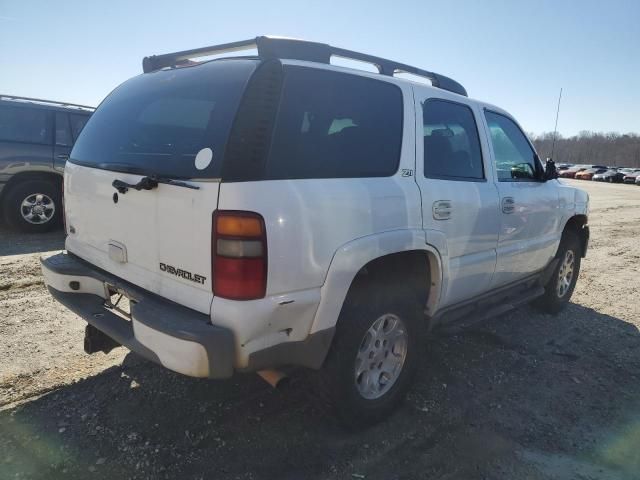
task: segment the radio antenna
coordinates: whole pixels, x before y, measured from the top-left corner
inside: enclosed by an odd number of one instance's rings
[[[552,146],[551,154],[550,158],[552,158],[553,159],[555,144],[556,143],[557,129],[559,113],[560,106],[562,95],[562,89],[561,87],[558,100],[556,116],[554,130]]]

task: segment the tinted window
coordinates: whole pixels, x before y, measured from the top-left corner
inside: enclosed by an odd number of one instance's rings
[[[71,129],[73,134],[74,142],[77,138],[84,127],[89,118],[89,115],[75,114],[70,114]]]
[[[441,100],[427,100],[423,106],[424,164],[425,177],[436,178],[467,179],[475,180],[484,178],[482,156],[477,127],[472,110],[464,105]]]
[[[51,140],[50,129],[50,119],[49,112],[45,110],[36,108],[15,107],[6,105],[0,106],[0,140],[4,140],[29,143],[50,144]]]
[[[373,177],[388,176],[395,173],[399,162],[402,133],[402,93],[395,85],[371,79],[322,70],[293,67],[286,70],[282,98],[267,166],[266,179]]]
[[[491,136],[495,158],[496,167],[499,181],[518,181],[535,179],[538,168],[534,152],[527,139],[518,126],[511,120],[505,116],[488,111],[485,113]]]
[[[72,142],[68,116],[66,113],[56,112],[55,117],[55,141],[56,145],[65,146],[70,146],[74,143]]]
[[[257,63],[252,60],[217,60],[196,66],[165,70],[137,76],[121,85],[107,97],[86,124],[71,153],[71,162],[111,170],[165,176],[176,178],[218,178],[228,136],[243,90]],[[213,151],[213,160],[207,165],[195,166],[196,153],[208,147]]]

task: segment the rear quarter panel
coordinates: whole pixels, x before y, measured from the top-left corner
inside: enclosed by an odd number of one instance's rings
[[[311,331],[334,326],[351,281],[339,282],[338,294],[325,288],[329,271],[340,270],[338,277],[352,279],[370,257],[366,255],[349,254],[350,259],[362,258],[360,262],[341,262],[334,257],[343,248],[349,251],[348,245],[360,245],[356,240],[366,238],[367,250],[383,255],[411,245],[411,241],[399,242],[391,241],[388,232],[406,232],[399,237],[416,240],[423,248],[425,244],[422,224],[420,194],[413,175],[415,171],[415,144],[413,98],[409,85],[399,85],[403,94],[403,119],[404,127],[399,165],[395,174],[390,177],[280,180],[221,183],[218,208],[222,210],[243,210],[257,212],[263,216],[267,233],[268,271],[266,299],[244,302],[243,309],[253,309],[255,321],[244,321],[237,318],[239,303],[214,297],[211,314],[215,324],[235,326],[240,365],[244,364],[248,353],[282,342],[304,339]],[[403,170],[410,170],[412,174],[403,176]],[[333,308],[321,308],[328,303]]]
[[[220,185],[219,209],[256,211],[264,217],[268,242],[268,273],[267,296],[319,287],[323,284],[333,256],[340,247],[358,238],[382,232],[400,229],[418,228],[422,226],[420,195],[413,176],[415,169],[415,134],[412,90],[408,84],[395,83],[403,92],[403,120],[404,128],[399,165],[395,175],[388,177],[284,180],[226,183]],[[403,170],[411,170],[411,176],[402,176]],[[363,73],[373,78],[380,79],[380,75]],[[337,67],[327,66],[326,69],[343,70]]]

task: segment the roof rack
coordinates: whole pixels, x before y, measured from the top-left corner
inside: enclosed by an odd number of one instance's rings
[[[163,68],[184,65],[194,58],[227,53],[250,49],[257,49],[259,58],[284,58],[316,62],[329,64],[332,56],[340,57],[370,63],[377,67],[379,73],[388,76],[393,76],[397,73],[408,73],[429,79],[433,86],[462,95],[467,96],[466,90],[460,83],[446,76],[390,60],[362,53],[335,47],[322,43],[279,37],[259,36],[252,39],[171,53],[144,57],[143,62],[143,69],[144,73],[152,72]]]
[[[94,111],[95,107],[65,102],[61,102],[43,99],[10,95],[0,94],[0,99],[16,100],[21,101],[37,103],[56,106],[61,107],[70,107],[75,108],[81,110],[85,110]]]

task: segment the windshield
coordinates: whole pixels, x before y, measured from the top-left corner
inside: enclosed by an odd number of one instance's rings
[[[227,139],[245,86],[258,61],[252,60],[219,60],[192,67],[167,70],[138,76],[124,83],[111,93],[98,108],[83,130],[71,153],[71,162],[102,169],[176,178],[219,178]]]

